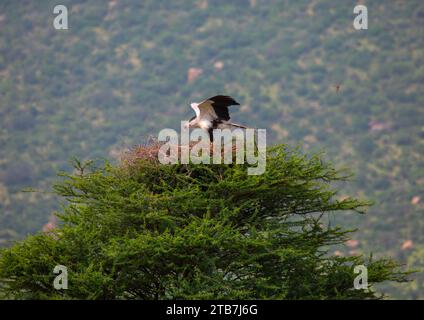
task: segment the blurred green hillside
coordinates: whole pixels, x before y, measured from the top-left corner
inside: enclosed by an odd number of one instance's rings
[[[67,160],[74,156],[82,159],[119,158],[119,153],[167,127],[178,129],[181,121],[194,115],[188,103],[220,93],[233,95],[242,106],[232,114],[235,121],[255,127],[268,129],[268,143],[283,142],[300,146],[305,150],[325,150],[327,158],[339,166],[348,166],[356,175],[349,187],[341,186],[346,193],[374,200],[375,204],[366,216],[352,216],[342,221],[330,216],[329,221],[360,230],[339,254],[344,255],[373,252],[377,255],[389,255],[416,269],[424,269],[424,170],[423,166],[424,130],[424,4],[421,0],[399,1],[362,1],[369,9],[369,30],[356,31],[353,27],[353,8],[359,1],[198,0],[194,1],[124,0],[59,1],[69,9],[69,30],[54,30],[53,25],[55,1],[5,1],[0,2],[0,246],[7,246],[10,241],[40,230],[60,203],[48,192],[58,170],[71,170]],[[410,284],[383,289],[393,297],[424,298],[424,277],[419,272]],[[41,193],[22,193],[22,189],[30,187],[47,192]]]

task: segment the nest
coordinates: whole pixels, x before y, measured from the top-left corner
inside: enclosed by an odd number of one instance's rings
[[[133,147],[129,150],[123,153],[121,157],[121,163],[127,166],[132,166],[141,161],[150,163],[155,164],[160,164],[159,157],[160,153],[164,151],[160,148],[168,143],[156,140],[155,138],[149,138],[145,144],[137,145]],[[176,163],[179,163],[179,159],[181,159],[181,154],[182,150],[191,154],[193,147],[200,148],[199,143],[206,143],[204,142],[191,142],[187,145],[170,146],[176,147],[176,154],[174,155],[178,157]],[[236,159],[237,149],[237,144],[232,143],[229,149],[229,145],[224,145],[220,144],[219,147],[221,155],[221,159],[224,159],[224,155],[228,152],[232,152],[232,159],[235,163]],[[214,143],[206,142],[209,146],[209,156],[212,157],[215,151],[214,147]],[[169,151],[165,156],[170,156]],[[244,158],[244,152],[243,155]]]

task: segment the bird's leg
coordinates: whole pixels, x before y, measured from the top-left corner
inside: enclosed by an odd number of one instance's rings
[[[213,141],[213,127],[212,127],[208,130],[210,141],[211,144]]]

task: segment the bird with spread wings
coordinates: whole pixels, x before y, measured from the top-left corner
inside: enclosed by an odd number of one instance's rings
[[[241,105],[230,96],[218,95],[197,103],[191,103],[191,108],[195,111],[196,115],[189,120],[188,127],[191,128],[201,128],[209,133],[210,141],[213,142],[213,129],[224,129],[241,128],[245,129],[247,127],[229,122],[230,118],[229,113],[229,107],[233,105]]]

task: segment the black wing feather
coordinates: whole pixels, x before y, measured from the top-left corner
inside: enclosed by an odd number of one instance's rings
[[[219,118],[228,121],[230,118],[228,108],[229,106],[234,105],[241,105],[231,97],[222,95],[218,95],[207,99],[213,102],[211,107],[213,107],[215,112]]]

